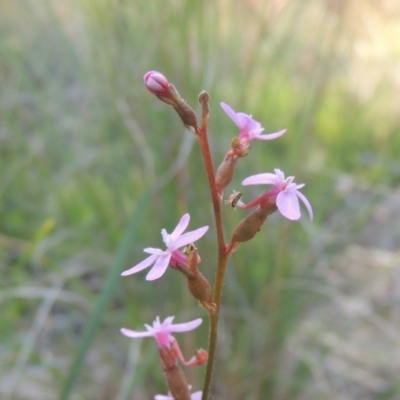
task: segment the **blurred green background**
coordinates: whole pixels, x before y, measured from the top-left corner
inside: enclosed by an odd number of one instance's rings
[[[244,177],[279,168],[306,185],[303,191],[314,207],[315,219],[312,223],[305,212],[299,222],[289,222],[277,214],[271,217],[258,235],[235,252],[228,269],[220,329],[220,342],[213,389],[214,400],[400,399],[400,185],[400,3],[396,0],[249,0],[245,1],[125,0],[18,0],[0,2],[0,266],[1,270],[0,371],[0,399],[124,399],[145,400],[166,391],[154,340],[129,340],[118,333],[121,326],[139,330],[156,317],[176,316],[177,323],[203,316],[204,324],[191,334],[176,335],[187,358],[198,348],[207,346],[207,315],[188,294],[182,276],[171,270],[156,282],[144,282],[145,272],[121,279],[120,272],[144,259],[143,247],[162,247],[161,227],[171,231],[183,213],[191,213],[190,229],[213,224],[211,204],[199,149],[192,134],[184,130],[173,110],[144,89],[142,77],[149,70],[160,70],[173,82],[184,98],[198,110],[197,97],[201,89],[211,93],[210,138],[215,165],[219,164],[237,130],[218,104],[223,101],[259,120],[269,133],[287,127],[285,136],[272,142],[253,142],[250,155],[239,161],[235,178],[227,191],[243,190],[245,201],[260,193],[261,187],[240,187]],[[213,281],[216,251],[214,229],[198,243],[204,274]],[[227,238],[245,213],[225,208],[224,215]],[[194,390],[201,390],[205,367],[185,369]]]

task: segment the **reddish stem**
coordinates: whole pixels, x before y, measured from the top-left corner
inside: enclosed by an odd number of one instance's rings
[[[222,296],[223,292],[223,285],[227,263],[230,254],[227,254],[226,249],[223,230],[221,206],[221,199],[219,195],[215,179],[215,174],[209,145],[207,132],[208,112],[208,104],[202,103],[203,109],[202,124],[201,128],[197,128],[196,131],[199,141],[207,173],[212,200],[216,226],[218,246],[218,262],[216,270],[215,281],[213,291],[213,301],[216,305],[217,312],[210,314],[209,340],[208,353],[208,360],[203,388],[202,400],[207,400],[209,396],[212,378],[213,369],[215,361],[217,340],[219,316]]]

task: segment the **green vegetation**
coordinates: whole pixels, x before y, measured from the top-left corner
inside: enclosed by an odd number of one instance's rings
[[[239,189],[242,178],[278,167],[307,186],[302,190],[314,207],[315,221],[310,222],[305,212],[300,222],[292,223],[275,214],[252,241],[239,248],[228,268],[214,388],[215,400],[398,399],[399,343],[399,290],[400,202],[399,37],[400,8],[397,1],[363,2],[357,0],[303,1],[256,0],[252,1],[116,0],[18,0],[0,2],[0,305],[0,395],[1,399],[43,400],[60,398],[85,399],[146,400],[166,391],[154,343],[130,341],[119,333],[119,327],[139,328],[158,316],[177,315],[177,321],[202,316],[206,322],[191,335],[182,338],[182,349],[187,354],[207,345],[207,315],[189,295],[180,275],[171,270],[160,280],[147,284],[143,274],[118,279],[118,272],[142,260],[144,247],[161,245],[160,229],[174,227],[184,211],[192,214],[190,228],[212,223],[212,212],[199,150],[192,134],[185,132],[173,111],[146,91],[141,80],[147,70],[161,70],[193,107],[201,90],[211,93],[210,141],[217,166],[237,130],[218,104],[224,100],[236,110],[252,114],[270,133],[287,127],[287,134],[275,141],[253,143],[250,155],[240,161],[231,189]],[[204,275],[213,280],[216,239],[212,232],[198,243]],[[245,213],[225,208],[227,238]],[[194,389],[201,390],[204,367],[187,372]],[[245,201],[260,188],[248,187],[243,189]],[[148,190],[153,190],[151,200],[142,201]]]

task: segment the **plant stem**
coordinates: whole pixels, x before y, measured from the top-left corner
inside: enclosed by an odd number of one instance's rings
[[[216,352],[220,308],[223,290],[223,285],[226,268],[229,256],[218,256],[218,265],[216,273],[216,277],[214,287],[213,300],[217,307],[217,312],[214,314],[210,314],[209,340],[208,351],[208,360],[203,388],[202,400],[207,400],[209,395]]]
[[[212,198],[216,227],[218,246],[218,260],[213,291],[213,301],[216,305],[216,313],[210,315],[209,339],[208,352],[208,360],[203,388],[202,400],[207,400],[209,395],[211,385],[213,369],[215,361],[220,308],[223,290],[223,285],[227,263],[229,256],[226,252],[225,240],[224,239],[221,206],[221,199],[218,193],[215,179],[215,175],[208,140],[207,130],[208,108],[203,105],[203,122],[202,126],[197,132],[207,173]]]
[[[215,218],[218,247],[218,254],[219,256],[225,252],[225,244],[224,239],[222,219],[221,204],[221,200],[218,194],[215,178],[215,175],[210,151],[207,134],[207,130],[202,128],[200,131],[198,136],[207,172],[210,189],[212,198],[214,214]]]

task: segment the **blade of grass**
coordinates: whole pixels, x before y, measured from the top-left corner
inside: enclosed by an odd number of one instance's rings
[[[86,326],[81,340],[77,349],[74,361],[72,363],[60,395],[60,400],[67,400],[70,396],[87,353],[90,347],[98,327],[102,315],[113,295],[122,269],[127,257],[136,233],[144,215],[144,209],[148,206],[151,195],[153,192],[152,187],[143,194],[138,203],[136,211],[132,216],[116,254],[115,261],[109,273],[104,287],[101,293],[94,310]]]

